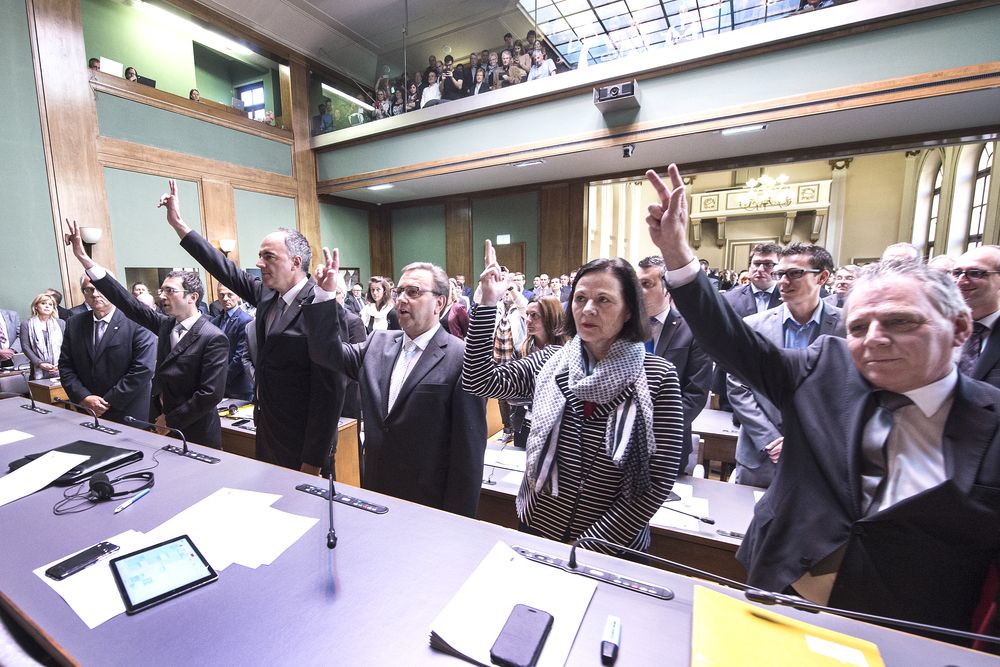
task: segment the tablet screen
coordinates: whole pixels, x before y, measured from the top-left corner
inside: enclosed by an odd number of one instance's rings
[[[111,560],[110,564],[112,572],[129,614],[136,613],[195,588],[217,579],[216,573],[191,541],[188,535],[184,535]]]

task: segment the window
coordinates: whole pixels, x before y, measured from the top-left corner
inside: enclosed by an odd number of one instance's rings
[[[991,178],[995,145],[987,142],[983,147],[979,159],[974,187],[971,214],[967,237],[967,248],[974,248],[982,245],[984,228],[987,212],[987,207]]]
[[[934,258],[934,247],[940,208],[941,193],[943,177],[943,164],[938,167],[935,179],[934,188],[932,193],[929,222],[924,246],[926,259]]]
[[[250,119],[261,121],[264,119],[265,107],[264,86],[262,81],[259,81],[236,88],[237,97],[242,101],[244,111]]]

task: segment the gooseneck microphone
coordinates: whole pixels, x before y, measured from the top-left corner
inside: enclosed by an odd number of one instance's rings
[[[30,404],[23,404],[19,407],[40,414],[48,414],[52,411],[37,406],[34,397],[28,384],[29,380],[30,366],[21,365],[13,369],[12,370],[21,374],[25,381],[26,386],[28,386],[28,397],[30,401]]]
[[[850,610],[824,606],[794,595],[790,595],[762,590],[728,578],[654,555],[636,550],[597,537],[581,537],[572,543],[569,559],[564,567],[556,563],[548,563],[570,572],[579,572],[576,556],[577,547],[587,543],[599,544],[616,550],[652,560],[669,566],[689,575],[705,579],[743,592],[747,599],[760,604],[785,606],[812,613],[825,612],[856,620],[901,628],[907,630],[945,635],[966,640],[1000,644],[1000,637],[976,633]]]
[[[162,428],[178,435],[182,442],[182,448],[175,445],[166,445],[161,449],[173,453],[202,462],[212,464],[219,463],[221,459],[190,450],[188,448],[186,437],[182,431],[173,427],[166,425],[161,425],[137,419],[131,416],[127,416],[123,419],[126,424],[151,430]]]
[[[59,404],[64,404],[72,406],[81,410],[93,417],[93,422],[84,422],[80,425],[106,434],[114,435],[119,434],[121,431],[100,424],[98,417],[93,410],[83,405],[58,397],[53,400]]]
[[[695,519],[706,524],[713,525],[715,524],[715,520],[710,517],[703,517],[676,509],[667,505],[668,504],[662,504],[661,507],[670,511],[690,517]]]
[[[333,550],[337,544],[337,537],[334,524],[334,500],[336,495],[334,482],[335,472],[335,455],[336,440],[330,446],[327,453],[327,459],[330,467],[328,481],[329,481],[328,496],[327,495],[328,503],[329,527],[327,537],[327,546],[329,550]]]

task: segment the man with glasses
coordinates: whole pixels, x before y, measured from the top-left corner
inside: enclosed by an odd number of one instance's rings
[[[844,308],[846,300],[854,281],[856,274],[860,267],[853,264],[848,264],[837,269],[833,281],[833,289],[832,293],[824,297],[824,301],[838,308]]]
[[[823,247],[813,244],[794,243],[780,252],[779,262],[771,277],[781,295],[783,303],[778,307],[745,317],[747,325],[777,347],[799,349],[806,348],[820,335],[846,336],[840,309],[820,300],[820,290],[828,279],[833,267],[832,257]],[[773,480],[783,445],[782,417],[779,408],[764,395],[753,390],[737,376],[729,374],[727,378],[727,394],[734,413],[740,422],[736,453],[735,483],[768,488]]]
[[[403,268],[397,287],[396,309],[402,331],[374,330],[363,344],[350,344],[339,334],[345,311],[333,297],[339,268],[339,251],[324,249],[325,261],[316,271],[318,293],[314,303],[303,308],[312,359],[359,382],[364,423],[362,487],[461,515],[475,517],[479,498],[486,438],[485,401],[463,391],[460,380],[465,343],[441,327],[439,322],[450,288],[448,277],[440,267],[427,263],[413,263]]]
[[[973,322],[972,334],[963,346],[958,369],[972,378],[983,381],[1000,388],[1000,301],[1000,249],[996,246],[984,246],[972,249],[959,257],[951,274],[971,311]]]
[[[972,320],[956,284],[940,272],[913,261],[880,262],[861,269],[846,304],[847,340],[822,335],[807,350],[785,350],[754,333],[710,288],[687,241],[687,203],[680,171],[671,164],[666,184],[654,171],[646,172],[658,195],[646,220],[651,238],[664,255],[674,301],[707,352],[780,407],[788,445],[772,486],[754,508],[754,517],[736,557],[748,570],[747,584],[772,591],[791,591],[813,601],[835,607],[968,630],[993,566],[1000,561],[1000,390],[957,373],[953,354],[971,334]],[[986,632],[997,634],[996,622]]]
[[[127,416],[144,421],[148,421],[152,381],[156,359],[156,339],[146,330],[130,320],[110,302],[94,285],[86,274],[81,277],[82,292],[87,307],[84,314],[67,319],[59,360],[60,381],[71,401],[86,406],[101,418],[122,423]]]
[[[139,301],[102,267],[94,262],[85,251],[77,223],[67,220],[69,230],[65,239],[96,288],[129,319],[158,335],[157,358],[149,416],[158,425],[180,430],[190,442],[221,449],[221,428],[216,406],[224,397],[229,349],[228,337],[199,312],[198,305],[204,295],[204,288],[198,274],[187,271],[172,271],[164,279],[158,293],[161,312],[156,311]]]

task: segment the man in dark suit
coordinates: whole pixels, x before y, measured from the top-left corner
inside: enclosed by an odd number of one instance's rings
[[[966,303],[970,308],[973,321],[973,333],[963,347],[959,365],[960,371],[973,378],[1000,388],[1000,317],[1000,249],[996,246],[985,246],[972,249],[959,257],[953,270],[952,275]]]
[[[363,344],[344,344],[337,325],[345,311],[332,297],[339,268],[339,253],[335,249],[332,258],[325,249],[326,261],[317,271],[317,284],[327,292],[317,297],[317,302],[304,308],[307,330],[326,334],[309,336],[312,359],[359,381],[365,432],[363,487],[440,509],[471,517],[475,516],[479,498],[486,441],[485,402],[463,391],[460,380],[465,343],[439,326],[439,318],[448,297],[449,281],[442,268],[420,262],[404,267],[397,286],[399,294],[396,306],[402,331],[374,331]]]
[[[847,341],[824,335],[805,350],[782,350],[752,331],[707,284],[687,243],[687,209],[683,181],[675,165],[669,166],[669,186],[652,171],[646,173],[661,199],[650,206],[647,222],[652,240],[664,254],[673,298],[708,352],[781,409],[787,445],[771,489],[755,507],[755,517],[738,552],[752,586],[779,591],[790,589],[811,600],[832,606],[968,630],[990,568],[1000,560],[1000,390],[957,373],[952,355],[973,330],[970,315],[951,279],[916,262],[885,262],[865,267],[854,282],[846,316]]]
[[[795,243],[782,250],[775,273],[777,286],[782,298],[781,306],[743,318],[747,325],[779,348],[805,349],[821,335],[846,336],[840,310],[820,299],[820,289],[828,279],[833,266],[832,258],[826,249],[814,244]],[[755,392],[738,378],[730,374],[727,379],[729,403],[740,423],[736,452],[736,483],[767,488],[772,482],[783,445],[781,413],[778,408],[759,392]],[[817,269],[820,273],[806,273]]]
[[[71,315],[70,309],[65,308],[62,306],[63,294],[54,288],[46,288],[45,293],[50,295],[56,301],[56,307],[59,319],[66,321]]]
[[[845,305],[847,297],[853,284],[854,278],[860,267],[854,264],[850,264],[838,268],[834,275],[833,282],[833,288],[830,294],[824,297],[825,302],[835,307],[843,309]]]
[[[85,274],[81,282],[84,298],[91,309],[91,315],[73,317],[67,321],[59,360],[59,370],[61,383],[72,401],[86,406],[102,418],[121,423],[127,415],[143,421],[148,421],[152,381],[156,359],[156,339],[147,331],[130,320],[110,303]]]
[[[637,272],[647,313],[650,317],[652,338],[646,344],[648,351],[669,361],[674,365],[680,382],[684,415],[684,430],[678,475],[687,474],[693,447],[691,429],[692,423],[706,406],[713,372],[713,362],[695,341],[687,324],[676,309],[672,307],[666,283],[663,259],[659,256],[650,256],[639,261]]]
[[[226,385],[224,397],[253,401],[253,381],[245,372],[242,359],[247,342],[246,327],[254,319],[240,307],[241,301],[240,297],[220,283],[217,290],[218,300],[222,310],[221,314],[213,319],[213,323],[225,334],[229,342],[229,356]]]
[[[204,295],[204,288],[196,272],[172,271],[164,279],[159,293],[162,312],[158,312],[141,302],[87,255],[76,224],[71,221],[66,240],[98,290],[128,318],[157,335],[157,362],[154,374],[150,416],[156,424],[181,430],[190,442],[221,449],[221,428],[216,406],[223,399],[229,345],[225,335],[198,311],[197,305]]]
[[[256,308],[255,412],[257,453],[261,460],[319,475],[331,447],[335,447],[344,395],[344,378],[311,362],[301,312],[302,306],[313,301],[315,282],[307,275],[311,254],[307,239],[295,230],[281,229],[266,236],[259,246],[257,266],[261,271],[260,279],[247,274],[182,221],[175,182],[170,180],[170,193],[161,198],[159,206],[166,207],[168,222],[181,239],[181,246],[216,279]]]
[[[360,316],[361,312],[365,305],[363,295],[364,291],[361,283],[357,283],[351,287],[349,291],[345,293],[344,302],[344,307],[355,315]]]
[[[0,366],[5,365],[11,365],[11,360],[15,354],[22,351],[19,339],[20,325],[20,318],[17,312],[13,310],[0,309]]]

